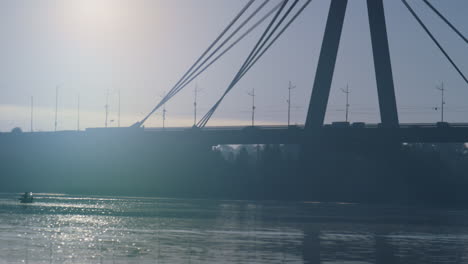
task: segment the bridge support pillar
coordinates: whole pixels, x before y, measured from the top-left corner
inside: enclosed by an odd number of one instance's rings
[[[305,125],[307,129],[312,128],[318,128],[322,126],[324,121],[332,81],[337,57],[346,10],[348,0],[331,0],[331,3],[326,26],[317,68],[312,93]]]
[[[324,35],[311,98],[305,125],[307,129],[312,128],[318,128],[323,126],[327,106],[337,57],[348,0],[331,0],[331,3]],[[383,4],[383,0],[367,0],[367,4],[372,45],[376,80],[377,84],[381,122],[384,127],[390,127],[394,128],[399,126],[398,116],[391,63],[388,40],[386,24]]]
[[[368,13],[372,45],[374,61],[375,73],[377,84],[378,94],[381,122],[384,127],[392,127],[394,128],[399,126],[398,115],[395,95],[392,69],[389,48],[386,24],[383,4],[383,0],[367,0]]]

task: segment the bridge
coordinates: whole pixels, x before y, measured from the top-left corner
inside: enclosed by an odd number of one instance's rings
[[[328,125],[324,124],[325,116],[347,8],[349,0],[330,0],[330,6],[305,124],[298,126],[257,126],[243,127],[239,126],[217,127],[206,126],[224,99],[236,85],[295,21],[310,4],[312,0],[282,0],[262,16],[258,17],[261,10],[269,7],[269,1],[249,0],[247,3],[221,33],[181,77],[169,91],[143,119],[128,128],[92,128],[82,133],[98,135],[102,134],[137,135],[153,142],[205,143],[210,145],[229,144],[304,144],[317,141],[330,142],[422,142],[468,142],[468,124],[440,122],[436,124],[400,124],[398,115],[383,0],[367,0],[367,6],[381,123],[375,124],[338,122]],[[200,120],[197,120],[195,104],[194,126],[182,128],[144,128],[145,123],[151,115],[161,108],[172,98],[215,63],[234,46],[241,41],[265,21],[270,21],[221,97]],[[406,0],[401,0],[401,2],[444,56],[449,66],[453,68],[468,86],[468,80],[457,64]],[[452,23],[427,0],[417,0],[422,2],[458,36],[467,45],[468,40]],[[250,22],[250,27],[245,29]]]
[[[400,124],[398,116],[389,46],[383,0],[367,0],[367,7],[373,55],[381,123],[373,124],[337,122],[330,125],[324,125],[325,115],[337,58],[348,0],[331,0],[330,7],[314,82],[305,124],[303,126],[207,127],[206,125],[225,97],[235,86],[238,82],[268,50],[282,34],[308,6],[311,1],[283,0],[222,52],[222,48],[251,20],[264,8],[269,1],[263,1],[220,45],[219,42],[249,9],[255,7],[255,0],[250,0],[225,29],[144,119],[136,123],[132,127],[153,141],[164,142],[204,142],[211,145],[226,144],[302,144],[316,140],[328,142],[380,142],[384,141],[397,142],[468,142],[468,124],[450,124],[442,122],[435,124]],[[222,96],[206,114],[197,122],[195,113],[195,126],[186,128],[141,129],[149,117],[215,62],[234,45],[270,16],[273,17]],[[432,41],[436,45],[459,76],[468,84],[467,78],[430,30],[406,0],[401,0],[402,3]],[[421,0],[440,19],[468,45],[466,37],[442,14],[427,0]]]

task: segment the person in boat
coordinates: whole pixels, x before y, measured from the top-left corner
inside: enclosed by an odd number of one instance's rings
[[[33,201],[33,196],[31,192],[25,192],[20,199],[20,202],[23,203],[32,203]]]

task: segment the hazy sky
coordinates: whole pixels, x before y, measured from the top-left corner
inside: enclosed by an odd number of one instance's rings
[[[116,120],[118,103],[117,90],[121,92],[122,125],[130,125],[139,120],[154,107],[162,94],[169,89],[239,11],[247,1],[214,0],[0,0],[0,131],[8,131],[17,125],[29,131],[30,99],[34,95],[35,113],[34,130],[54,130],[55,87],[59,84],[59,130],[77,129],[77,96],[81,96],[81,128],[104,126],[106,91],[110,91],[110,120]],[[257,122],[264,124],[284,124],[287,119],[287,87],[290,80],[297,86],[292,95],[292,123],[304,123],[313,82],[330,0],[314,0],[307,9],[267,54],[245,77],[226,98],[208,125],[236,125],[250,122],[251,99],[246,93],[253,88],[257,90]],[[440,93],[434,87],[443,80],[446,87],[446,120],[453,122],[468,122],[468,87],[451,67],[399,0],[384,0],[385,5],[400,122],[437,122],[440,115],[433,107],[440,105]],[[331,93],[326,122],[344,120],[345,95],[339,90],[348,83],[350,88],[350,121],[380,122],[365,0],[350,0]],[[196,81],[202,90],[199,100],[199,116],[203,115],[221,95],[262,32],[265,23]],[[468,74],[468,47],[419,0],[409,0],[464,72]],[[193,121],[193,83],[167,104],[167,126],[191,126]],[[431,0],[433,4],[454,23],[464,35],[468,35],[468,0]],[[162,126],[159,112],[147,122],[146,126]],[[272,0],[269,6],[274,6],[279,0]]]

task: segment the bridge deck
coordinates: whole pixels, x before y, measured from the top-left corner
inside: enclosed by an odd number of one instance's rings
[[[201,142],[212,145],[227,144],[301,144],[316,140],[327,142],[391,142],[424,143],[437,142],[441,143],[456,142],[468,142],[468,124],[458,123],[443,127],[432,124],[401,124],[400,128],[382,128],[377,125],[366,125],[362,127],[342,127],[329,125],[319,129],[315,129],[308,131],[301,126],[269,126],[247,127],[236,126],[232,127],[207,127],[202,129],[192,128],[148,128],[138,131],[142,136],[154,141],[165,142],[177,142],[184,143]],[[107,130],[101,129],[88,129],[89,133],[98,132],[102,133]],[[117,129],[115,132],[121,131]]]
[[[306,130],[301,126],[269,126],[247,127],[236,126],[230,127],[207,127],[202,129],[185,127],[169,128],[148,128],[142,129],[136,128],[90,128],[85,131],[36,132],[32,133],[0,133],[1,138],[8,140],[8,137],[15,137],[20,136],[32,140],[44,138],[66,138],[72,141],[79,138],[93,138],[97,141],[111,141],[120,140],[128,142],[142,140],[151,144],[186,144],[199,143],[207,145],[240,144],[304,144],[314,142],[353,143],[393,142],[410,143],[435,143],[468,142],[468,124],[461,124],[439,125],[431,124],[401,124],[399,128],[383,128],[378,125],[340,126],[343,124],[326,126],[316,129]]]

